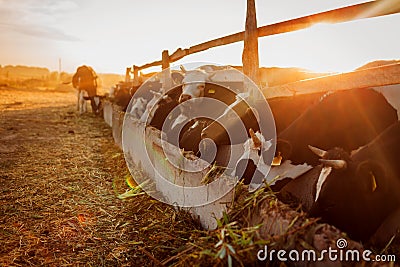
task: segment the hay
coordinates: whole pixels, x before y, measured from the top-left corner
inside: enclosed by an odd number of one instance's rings
[[[51,107],[52,102],[43,103],[43,99],[50,99],[51,93],[42,92],[44,98],[38,98],[34,93],[29,100],[26,91],[10,91],[15,99],[28,104],[26,109],[16,110],[3,110],[0,114],[1,131],[0,140],[1,147],[9,148],[0,151],[0,266],[36,266],[40,265],[63,266],[85,265],[90,266],[151,266],[159,259],[169,258],[180,251],[195,230],[200,229],[198,224],[185,212],[178,211],[143,194],[138,194],[133,198],[121,200],[117,198],[131,189],[126,183],[129,174],[122,154],[115,144],[111,136],[111,131],[100,118],[89,114],[78,116],[75,110],[75,97],[73,93],[58,93],[57,103],[65,102],[67,106]]]

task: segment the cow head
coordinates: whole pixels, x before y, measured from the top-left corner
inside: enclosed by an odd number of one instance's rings
[[[241,143],[245,141],[248,137],[247,132],[250,128],[254,129],[255,131],[259,131],[259,127],[257,117],[257,112],[252,108],[248,105],[244,98],[247,96],[243,95],[238,95],[236,101],[227,107],[223,114],[219,117],[212,123],[202,131],[202,139],[208,138],[213,140],[217,145],[225,145]],[[244,136],[240,134],[244,126],[246,131]],[[234,133],[234,135],[230,136],[229,133]]]
[[[213,74],[209,74],[202,70],[197,69],[188,71],[182,66],[181,65],[181,69],[185,76],[184,77],[182,81],[182,93],[179,99],[179,103],[182,103],[193,98],[196,98],[203,97],[206,85],[206,82],[210,81]]]
[[[339,171],[343,171],[347,169],[347,166],[350,162],[350,157],[347,152],[340,148],[335,148],[331,150],[327,151],[311,146],[309,146],[310,150],[315,154],[320,157],[320,161],[323,163],[323,167],[320,173],[316,184],[315,193],[315,201],[318,201],[321,192],[324,185],[332,171],[333,168]],[[334,179],[329,179],[332,180]]]
[[[321,157],[322,168],[317,181],[315,191],[315,202],[310,211],[311,216],[321,217],[326,221],[348,232],[356,238],[364,240],[368,239],[373,233],[390,211],[390,207],[395,200],[390,188],[388,177],[382,165],[376,161],[368,160],[354,162],[348,153],[341,149],[336,148],[329,151],[325,151],[316,148],[310,147],[312,151]]]

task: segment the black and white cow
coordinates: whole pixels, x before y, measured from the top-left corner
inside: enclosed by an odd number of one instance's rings
[[[243,75],[238,71],[228,66],[217,67],[216,69],[208,65],[192,70],[187,70],[181,65],[181,69],[184,76],[182,80],[182,93],[178,101],[182,103],[188,100],[203,97],[210,97],[221,100],[225,103],[232,103],[232,95],[240,93],[243,87]],[[220,85],[218,87],[225,87],[225,90],[221,89],[215,91],[209,86],[212,84]]]
[[[188,71],[182,66],[181,65],[181,69],[184,74],[184,77],[182,81],[182,94],[181,94],[179,99],[179,103],[189,100],[193,98],[203,97],[204,95],[206,81],[207,83],[210,79],[210,74],[202,70],[198,69]]]
[[[171,89],[164,94],[157,92],[153,92],[153,97],[147,104],[146,109],[141,118],[141,121],[145,122],[149,125],[161,130],[165,131],[168,141],[186,151],[191,151],[197,155],[199,151],[199,145],[203,128],[212,122],[212,117],[216,117],[223,112],[226,106],[233,103],[236,98],[236,94],[231,90],[217,84],[213,84],[206,82],[204,89],[204,98],[209,98],[225,104],[218,106],[223,108],[204,111],[204,107],[199,98],[184,101],[180,103],[183,85],[179,85]],[[206,114],[209,116],[204,116]]]
[[[319,102],[321,98],[325,93],[321,92],[317,92],[319,93],[303,94],[285,97],[278,97],[270,99],[267,99],[269,106],[274,117],[277,135],[287,128],[306,111],[312,106]]]
[[[209,159],[206,155],[206,151],[201,149],[200,142],[201,144],[201,134],[202,130],[210,124],[212,120],[208,118],[201,118],[201,117],[189,121],[182,129],[179,134],[179,147],[187,151],[191,151],[195,155],[211,163],[212,159]]]
[[[90,100],[92,108],[93,113],[97,114],[99,113],[98,104],[96,104],[96,99],[99,103],[99,98],[94,99],[97,95],[97,75],[91,67],[85,65],[81,65],[83,66],[78,67],[75,73],[72,78],[72,83],[73,87],[77,89],[77,109],[81,115],[87,111],[86,100]]]
[[[272,146],[271,140],[265,140],[264,136],[259,132],[255,132],[250,127],[249,132],[250,137],[243,145],[244,151],[242,155],[237,162],[235,167],[233,176],[242,179],[244,184],[250,184],[252,180],[261,182],[267,175],[271,166],[264,160],[267,160],[264,155]]]
[[[121,111],[127,111],[128,106],[134,95],[137,99],[141,98],[148,103],[152,99],[153,95],[151,92],[158,92],[161,87],[161,83],[158,81],[147,81],[143,83],[136,84],[132,82],[120,82],[112,87],[110,94],[109,94],[112,102],[121,107]],[[140,90],[140,94],[135,94],[143,85],[144,89]],[[132,109],[132,104],[131,107]]]
[[[315,94],[300,95],[289,97],[276,98],[267,100],[275,121],[276,132],[278,135],[287,128],[306,111],[313,105],[319,102],[319,100],[325,93],[313,93]],[[231,116],[227,116],[218,118],[219,122],[224,122],[225,128],[220,124],[211,125],[204,131],[203,135],[204,137],[213,139],[218,145],[223,144],[229,144],[228,136],[228,132],[231,132],[241,124],[245,124],[247,129],[253,128],[255,131],[259,130],[259,126],[255,118],[253,111],[245,101],[237,101],[229,107],[230,108],[223,113],[226,114],[230,111],[234,111],[237,113],[241,120],[236,120]]]
[[[136,118],[139,119],[142,117],[146,109],[147,103],[148,103],[147,99],[146,99],[142,97],[138,97],[131,100],[132,103],[127,108],[126,112],[130,114]]]
[[[177,87],[170,90],[164,94],[159,91],[155,91],[151,90],[150,92],[152,95],[147,104],[144,112],[140,119],[142,121],[149,125],[154,127],[160,130],[162,130],[165,122],[171,111],[179,104],[178,100],[181,93],[181,87]]]
[[[280,153],[284,159],[290,159],[293,163],[298,164],[307,163],[315,166],[319,164],[318,157],[311,152],[308,148],[309,144],[325,149],[329,149],[333,147],[340,147],[347,151],[351,151],[360,147],[368,143],[386,128],[398,120],[397,112],[387,101],[383,95],[371,89],[352,89],[354,90],[340,91],[332,93],[322,98],[322,100],[315,104],[306,111],[287,128],[278,135],[277,148],[277,153]]]
[[[246,133],[251,129],[255,132],[260,131],[260,127],[258,123],[256,112],[247,104],[248,93],[242,93],[237,95],[236,96],[236,100],[226,108],[222,114],[212,123],[203,130],[201,134],[202,138],[204,139],[208,138],[214,141],[216,145],[228,145],[244,143],[250,135]],[[241,134],[240,128],[245,127],[245,135]]]
[[[311,216],[320,217],[325,221],[338,227],[342,230],[348,232],[351,237],[358,240],[367,241],[373,236],[375,240],[379,240],[381,244],[388,241],[400,228],[399,214],[400,206],[400,165],[398,161],[398,154],[400,150],[400,122],[396,122],[378,136],[371,142],[350,154],[341,148],[336,148],[326,151],[311,146],[311,150],[320,157],[321,165],[317,166],[313,170],[294,180],[282,188],[281,194],[290,195],[304,206]]]

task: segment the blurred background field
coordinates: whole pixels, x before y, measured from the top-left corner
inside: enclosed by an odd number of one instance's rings
[[[73,73],[50,71],[49,69],[41,67],[23,66],[19,65],[15,66],[9,65],[4,66],[0,66],[0,86],[5,87],[7,86],[17,88],[51,89],[64,90],[72,89],[71,82]],[[98,93],[103,94],[109,91],[110,87],[119,82],[125,79],[124,75],[114,74],[107,74],[97,73],[98,77]]]

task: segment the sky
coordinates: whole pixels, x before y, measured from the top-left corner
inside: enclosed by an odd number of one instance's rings
[[[46,67],[53,71],[58,70],[60,58],[62,71],[73,72],[81,64],[91,65],[98,73],[115,73],[124,74],[127,66],[140,65],[161,59],[161,52],[166,49],[172,54],[179,47],[184,48],[245,29],[246,0],[140,0],[0,0],[0,65],[25,65]],[[349,71],[370,61],[381,59],[400,59],[400,37],[399,33],[400,13],[378,18],[366,19],[338,24],[319,24],[304,30],[272,36],[259,38],[260,66],[297,67],[319,72],[340,72]],[[362,2],[367,0],[256,0],[258,26],[265,25]],[[186,57],[175,64],[200,61],[228,65],[241,65],[243,42],[233,44],[212,49]]]

